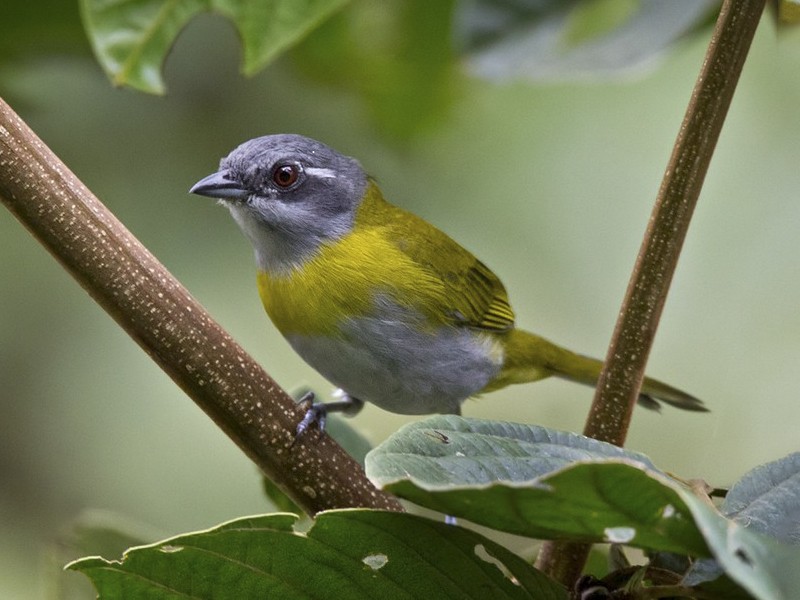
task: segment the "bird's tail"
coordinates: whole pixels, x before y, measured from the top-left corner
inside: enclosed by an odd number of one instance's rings
[[[505,348],[506,352],[503,370],[498,377],[485,391],[490,391],[510,384],[534,381],[551,376],[555,376],[594,387],[596,384],[603,365],[602,361],[572,352],[545,339],[523,330],[514,329],[508,333]],[[638,403],[649,409],[660,410],[660,401],[685,410],[704,412],[708,410],[699,399],[678,389],[646,376],[643,383]]]

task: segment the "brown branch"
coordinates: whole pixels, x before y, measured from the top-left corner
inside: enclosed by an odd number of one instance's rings
[[[91,193],[0,98],[0,200],[153,359],[261,469],[311,515],[325,509],[355,506],[402,510],[395,498],[373,487],[360,468],[332,439],[315,431],[293,446],[295,426],[301,415],[294,402],[212,318],[180,284]]]
[[[584,431],[585,435],[622,446],[626,438],[634,406],[638,398],[649,354],[668,291],[696,203],[746,57],[765,5],[765,0],[725,0],[713,32],[703,65],[695,86],[660,188],[612,338]],[[577,579],[588,554],[588,545],[545,543],[536,564],[563,582],[569,584]]]

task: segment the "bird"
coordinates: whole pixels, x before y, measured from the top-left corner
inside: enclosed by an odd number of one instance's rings
[[[386,201],[377,183],[357,161],[316,140],[296,134],[272,134],[245,141],[220,161],[219,169],[191,186],[190,193],[215,198],[226,207],[254,249],[259,296],[273,324],[302,359],[340,390],[338,401],[316,402],[312,394],[302,397],[307,412],[297,427],[298,436],[314,424],[323,429],[329,412],[357,413],[366,401],[390,412],[409,415],[460,414],[463,401],[510,385],[557,377],[595,387],[603,362],[574,352],[518,327],[505,287],[492,270],[444,232],[422,218]],[[645,377],[638,402],[646,408],[659,409],[661,402],[689,411],[707,411],[701,400],[665,383]]]

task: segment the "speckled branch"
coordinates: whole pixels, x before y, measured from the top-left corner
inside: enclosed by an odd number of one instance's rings
[[[638,398],[648,357],[679,256],[706,173],[745,60],[765,5],[765,0],[725,0],[715,26],[702,68],[697,80],[665,173],[611,341],[584,432],[588,436],[622,446],[626,438],[634,406]],[[541,550],[537,564],[562,582],[568,583],[577,580],[588,553],[588,547],[580,544],[548,544]]]
[[[0,199],[81,285],[153,359],[261,469],[311,515],[325,509],[354,506],[402,510],[396,499],[374,488],[366,478],[361,467],[327,436],[314,431],[293,445],[295,426],[302,415],[293,401],[218,324],[138,240],[103,205],[0,98]]]

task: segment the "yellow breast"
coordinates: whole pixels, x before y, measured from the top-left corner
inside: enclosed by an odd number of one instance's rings
[[[284,335],[291,334],[336,336],[339,324],[349,317],[373,315],[380,310],[379,299],[384,296],[399,305],[414,309],[427,318],[425,307],[441,304],[445,289],[441,282],[422,269],[392,243],[381,226],[357,228],[340,240],[322,246],[315,256],[301,266],[285,274],[272,274],[261,271],[258,275],[259,292],[266,311],[276,326]]]

